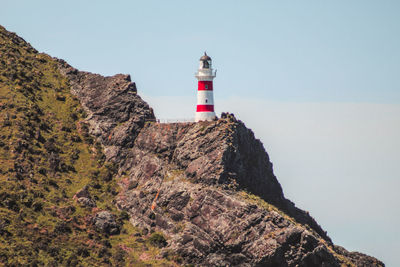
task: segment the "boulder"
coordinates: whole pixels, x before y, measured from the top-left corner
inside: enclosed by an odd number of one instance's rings
[[[83,206],[88,207],[92,207],[90,208],[96,207],[96,203],[95,202],[91,197],[89,190],[89,186],[87,185],[86,184],[83,188],[78,191],[77,192],[73,197],[77,202]]]
[[[108,211],[100,211],[95,215],[93,219],[93,223],[97,230],[111,235],[119,234],[120,230],[120,226],[116,223],[115,216]]]

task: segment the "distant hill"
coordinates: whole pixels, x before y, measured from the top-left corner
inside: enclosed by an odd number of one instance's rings
[[[356,252],[350,252],[333,244],[327,234],[308,213],[299,209],[283,195],[282,189],[273,172],[272,164],[262,144],[247,127],[228,112],[213,122],[158,124],[152,110],[140,97],[129,75],[120,74],[110,77],[79,71],[63,61],[38,52],[21,38],[0,26],[0,263],[7,266],[82,266],[186,266],[385,266],[378,259]]]

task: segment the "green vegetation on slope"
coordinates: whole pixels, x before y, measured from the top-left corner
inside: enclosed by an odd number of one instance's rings
[[[128,222],[127,214],[116,209],[112,201],[118,190],[117,184],[113,178],[116,168],[113,164],[106,162],[100,144],[96,143],[88,133],[88,126],[83,120],[85,115],[76,98],[70,94],[68,80],[59,73],[56,62],[47,55],[38,53],[20,38],[0,27],[0,264],[11,265],[51,266],[66,265],[139,265],[147,263],[164,265],[165,261],[154,260],[154,255],[158,253],[158,248],[143,236]],[[116,216],[121,228],[120,234],[111,236],[96,230],[91,222],[94,214],[100,210],[108,210]],[[85,185],[89,185],[89,190],[98,207],[94,209],[81,206],[73,200],[74,194]]]

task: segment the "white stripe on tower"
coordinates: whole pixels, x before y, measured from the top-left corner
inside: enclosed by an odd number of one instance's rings
[[[197,99],[197,104],[200,105],[212,105],[214,104],[213,97],[213,91],[203,90],[198,90]]]

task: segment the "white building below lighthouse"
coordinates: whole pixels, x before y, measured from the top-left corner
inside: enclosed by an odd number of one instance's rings
[[[205,53],[200,59],[200,63],[199,68],[195,75],[198,80],[197,102],[197,106],[195,118],[195,122],[202,121],[210,121],[215,119],[216,117],[214,110],[213,87],[213,80],[216,76],[216,72],[212,68],[212,61],[210,57]]]

